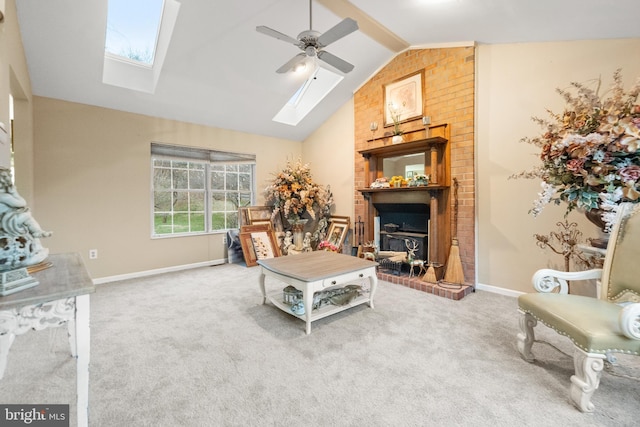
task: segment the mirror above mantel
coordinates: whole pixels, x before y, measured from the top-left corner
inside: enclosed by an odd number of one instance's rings
[[[383,175],[387,177],[397,176],[401,176],[408,180],[416,174],[424,174],[425,168],[425,152],[420,153],[409,154],[393,157],[383,158]]]
[[[449,153],[450,149],[447,138],[440,136],[432,137],[398,144],[384,145],[359,151],[365,159],[365,174],[367,188],[358,189],[362,192],[368,190],[373,182],[382,177],[390,178],[399,175],[405,177],[410,174],[418,173],[429,175],[429,187],[448,187],[450,183]]]

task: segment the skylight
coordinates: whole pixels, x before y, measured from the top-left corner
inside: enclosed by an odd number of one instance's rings
[[[107,27],[105,45],[105,52],[130,60],[139,62],[144,64],[153,65],[162,16],[164,0],[108,0],[108,6]]]
[[[329,70],[322,67],[318,66],[310,76],[276,115],[273,119],[273,121],[294,126],[296,125],[331,92],[344,77]]]
[[[103,72],[103,83],[147,93],[154,93],[164,62],[180,8],[180,3],[175,0],[108,0],[108,18],[105,42],[105,48]]]

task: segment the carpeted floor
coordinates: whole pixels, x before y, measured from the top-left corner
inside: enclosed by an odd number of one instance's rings
[[[605,373],[594,396],[595,413],[585,415],[573,407],[568,398],[569,378],[573,372],[571,343],[541,325],[536,328],[540,342],[532,348],[539,360],[531,365],[521,359],[515,345],[518,323],[515,298],[477,291],[458,302],[380,281],[374,311],[365,304],[313,323],[311,335],[304,335],[304,323],[269,304],[262,305],[258,282],[259,269],[233,264],[224,265],[100,285],[91,300],[91,331],[90,426],[98,426],[424,426],[633,426],[640,420],[640,381]],[[72,425],[75,425],[75,361],[69,357],[65,327],[18,336],[9,355],[7,372],[0,384],[0,403],[71,403]],[[640,377],[640,357],[621,356],[616,372]],[[268,278],[266,287],[279,290],[283,285]]]

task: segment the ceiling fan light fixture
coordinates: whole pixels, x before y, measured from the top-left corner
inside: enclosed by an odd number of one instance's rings
[[[312,29],[312,0],[309,0],[310,19],[309,20],[309,30],[304,31],[299,34],[297,39],[265,26],[257,26],[256,31],[271,37],[293,44],[303,51],[294,57],[275,71],[278,73],[285,73],[293,69],[298,69],[297,64],[303,60],[309,58],[314,60],[317,58],[340,71],[346,74],[350,72],[355,66],[324,50],[324,48],[358,29],[358,25],[356,21],[350,18],[346,18],[322,34]],[[314,66],[313,71],[317,70],[317,65],[314,61]]]
[[[305,59],[296,63],[291,69],[292,72],[298,76],[302,76],[303,78],[307,78],[315,73],[319,67],[318,60],[317,62],[317,57],[306,57]]]

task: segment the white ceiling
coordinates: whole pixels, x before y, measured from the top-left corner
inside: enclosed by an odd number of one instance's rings
[[[350,98],[354,91],[398,53],[380,43],[386,30],[396,37],[394,46],[402,46],[402,40],[412,47],[469,42],[490,44],[541,41],[640,37],[640,0],[413,0],[316,0],[313,5],[313,29],[323,33],[348,15],[359,21],[360,29],[329,46],[326,50],[355,65],[355,69],[304,119],[295,127],[273,122],[272,118],[293,94],[301,83],[288,74],[278,74],[274,71],[300,51],[294,46],[256,32],[255,26],[265,25],[295,38],[302,31],[309,29],[308,0],[179,0],[181,7],[162,72],[155,93],[149,94],[103,84],[102,77],[107,0],[16,0],[19,20],[34,95],[49,97],[159,117],[300,141],[304,140]]]

